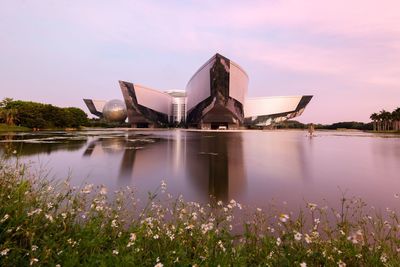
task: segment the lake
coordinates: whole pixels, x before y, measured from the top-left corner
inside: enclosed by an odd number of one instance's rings
[[[360,197],[369,204],[379,208],[398,207],[399,201],[396,194],[400,194],[400,137],[393,135],[381,135],[359,132],[317,131],[315,137],[309,138],[306,132],[290,130],[260,131],[239,131],[235,132],[219,131],[156,130],[89,130],[91,131],[55,132],[39,132],[0,134],[0,153],[19,159],[30,164],[32,171],[46,170],[48,179],[64,179],[70,176],[72,184],[79,186],[84,183],[103,184],[111,191],[128,186],[135,188],[142,199],[146,198],[147,192],[157,189],[162,180],[166,181],[169,193],[175,196],[182,194],[185,200],[191,201],[208,202],[210,194],[223,201],[234,199],[240,203],[254,207],[265,207],[271,201],[294,210],[308,202],[337,206],[343,191],[349,197]]]

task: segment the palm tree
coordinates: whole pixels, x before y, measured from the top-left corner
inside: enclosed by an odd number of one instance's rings
[[[1,108],[0,111],[0,118],[8,125],[14,125],[17,120],[18,110],[16,109],[9,109]]]
[[[391,113],[385,110],[381,110],[379,116],[381,119],[383,126],[381,129],[381,130],[386,131],[390,129]]]
[[[400,130],[400,107],[399,107],[396,109],[391,113],[393,121],[392,124],[393,122],[393,130],[398,131]]]
[[[13,102],[13,99],[11,98],[4,98],[4,99],[0,101],[0,108],[6,108],[9,103]]]
[[[377,122],[379,119],[379,115],[376,113],[372,113],[374,114],[371,114],[370,118],[373,122],[373,130],[376,131],[377,131]]]

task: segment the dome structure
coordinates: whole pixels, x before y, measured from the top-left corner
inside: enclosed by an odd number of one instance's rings
[[[106,103],[103,108],[103,116],[107,121],[114,122],[124,122],[127,117],[127,111],[125,103],[123,101],[116,99],[106,102]]]

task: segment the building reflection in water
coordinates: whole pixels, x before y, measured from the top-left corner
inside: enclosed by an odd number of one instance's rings
[[[145,180],[168,178],[169,189],[180,188],[184,179],[192,189],[202,200],[207,200],[210,194],[220,200],[226,201],[235,196],[245,189],[246,182],[245,169],[243,158],[242,138],[240,133],[202,133],[177,130],[165,136],[156,139],[149,136],[138,136],[134,134],[129,134],[124,137],[106,138],[98,138],[90,143],[82,156],[94,156],[104,153],[114,153],[118,151],[122,154],[118,179],[120,185],[129,185],[133,180],[137,182]],[[185,192],[176,193],[187,193],[187,188],[182,188]]]
[[[242,137],[240,133],[214,133],[201,133],[201,137],[195,139],[188,145],[187,158],[187,175],[194,185],[205,194],[214,196],[219,200],[227,201],[231,198],[236,197],[241,191],[245,190],[246,180],[246,175],[243,157]]]

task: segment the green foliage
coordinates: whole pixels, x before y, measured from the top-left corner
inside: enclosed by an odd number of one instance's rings
[[[88,127],[92,127],[111,128],[117,128],[122,127],[129,128],[131,125],[129,123],[125,122],[111,122],[104,120],[106,119],[90,118],[92,119],[88,119],[88,122],[84,125]]]
[[[351,121],[352,122],[340,122],[334,123],[330,125],[316,125],[316,128],[321,129],[328,129],[332,130],[339,129],[345,129],[364,130],[373,130],[372,123],[367,123]]]
[[[104,186],[96,187],[87,183],[80,188],[70,186],[68,181],[56,184],[29,172],[23,165],[0,162],[0,266],[27,266],[31,265],[62,266],[238,266],[302,266],[360,266],[400,266],[399,218],[396,212],[388,210],[383,214],[373,209],[366,209],[366,204],[358,199],[346,199],[343,195],[339,210],[308,203],[302,212],[282,214],[275,206],[264,211],[259,209],[253,211],[232,200],[228,203],[215,202],[205,205],[173,198],[165,193],[166,185],[162,184],[154,193],[149,193],[149,201],[145,207],[139,207],[135,192],[130,189],[109,194]]]
[[[29,131],[30,129],[30,128],[19,126],[17,126],[13,125],[13,126],[5,124],[6,123],[0,123],[0,132],[12,132],[25,131]]]
[[[46,128],[56,128],[77,127],[88,124],[87,114],[83,111],[81,109],[72,107],[64,108],[57,107],[52,105],[25,101],[13,101],[9,99],[4,99],[0,104],[2,107],[0,110],[0,114],[7,114],[2,116],[4,118],[8,116],[8,122],[17,122],[21,126],[31,128],[37,128],[41,129]],[[10,114],[12,114],[12,118],[10,121]],[[9,123],[4,119],[7,124]]]
[[[288,121],[281,122],[276,124],[276,128],[281,129],[307,129],[307,125],[294,120],[286,120]]]
[[[320,124],[316,124],[314,128],[321,129],[327,129],[331,130],[342,129],[366,130],[372,130],[373,128],[372,123],[368,123],[358,122],[353,121],[351,122],[339,122],[327,125]],[[299,122],[294,120],[290,120],[276,124],[277,129],[307,129],[308,125]]]
[[[386,132],[389,131],[400,131],[400,107],[399,107],[391,112],[389,112],[383,109],[378,113],[371,113],[370,118],[373,122],[373,130],[376,131]]]

